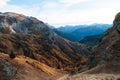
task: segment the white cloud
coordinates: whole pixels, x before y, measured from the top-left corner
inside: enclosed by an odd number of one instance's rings
[[[68,6],[69,6],[83,2],[91,1],[89,0],[60,0],[60,2]]]
[[[6,5],[8,1],[9,2],[11,0],[0,0],[0,7],[2,7]]]
[[[89,10],[71,10],[73,11],[69,10],[67,11],[61,10],[57,10],[50,12],[44,12],[38,15],[38,18],[46,22],[50,23],[50,24],[55,26],[57,27],[63,25],[74,25],[85,24],[100,23],[105,23],[112,24],[112,23],[114,19],[114,16],[117,15],[115,14],[119,12],[120,8],[116,9],[112,8],[107,7],[109,8],[101,8]]]
[[[22,14],[29,16],[33,16],[45,22],[49,23],[49,24],[54,26],[69,25],[77,25],[82,24],[99,23],[112,23],[113,20],[115,15],[119,12],[120,9],[119,4],[120,1],[119,0],[111,1],[110,3],[110,0],[103,0],[99,1],[93,0],[57,0],[62,2],[55,2],[54,1],[50,2],[43,2],[45,3],[41,5],[37,5],[33,4],[36,6],[30,5],[32,6],[27,5],[21,6],[16,5],[12,5],[8,4],[3,7],[0,8],[0,11],[5,12],[14,12]],[[66,6],[66,4],[70,4],[73,6]],[[72,7],[75,6],[74,8]],[[83,2],[85,3],[82,3]]]
[[[73,4],[82,2],[91,1],[89,0],[60,0],[60,2],[65,3],[69,3]]]
[[[3,12],[15,12],[20,14],[29,15],[33,13],[30,13],[30,11],[22,7],[21,7],[14,5],[7,5],[5,6],[0,8],[0,11]]]
[[[52,8],[55,8],[59,5],[57,3],[53,2],[47,2],[46,4],[41,7],[46,9],[50,8],[48,9]]]
[[[115,17],[116,13],[118,13],[120,9],[119,4],[120,1],[118,0],[112,1],[108,0],[104,1],[104,0],[99,1],[93,0],[59,0],[63,3],[62,6],[59,7],[61,8],[55,7],[54,10],[49,11],[45,12],[43,11],[38,17],[38,18],[55,26],[68,25],[76,25],[83,24],[100,23],[106,23],[110,24],[113,22],[114,18],[114,15]],[[73,10],[73,7],[69,7],[71,8],[68,7],[70,6],[66,7],[66,4],[70,4],[74,6],[75,6]],[[84,2],[86,3],[81,3]]]

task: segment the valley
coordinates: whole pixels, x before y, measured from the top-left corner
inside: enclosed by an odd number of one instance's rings
[[[0,13],[0,72],[0,80],[119,80],[120,78],[120,23],[119,25],[120,19],[120,13],[117,14],[113,22],[113,26],[106,24],[99,24],[99,25],[103,27],[96,27],[98,24],[97,25],[90,25],[89,27],[83,28],[80,27],[70,33],[66,32],[68,30],[68,31],[73,30],[73,26],[72,29],[65,29],[65,26],[63,30],[62,31],[62,27],[58,29],[52,29],[47,25],[43,22],[34,17],[31,17],[16,13],[11,12],[7,12],[5,13]],[[74,38],[74,40],[69,38]]]

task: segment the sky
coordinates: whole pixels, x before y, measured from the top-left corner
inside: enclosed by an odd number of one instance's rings
[[[101,23],[112,24],[113,21],[115,16],[120,10],[120,0],[0,0],[0,12],[13,12],[23,14],[27,16],[31,16],[35,17],[44,22],[49,24],[50,25],[57,27],[67,25],[79,25],[86,24]]]

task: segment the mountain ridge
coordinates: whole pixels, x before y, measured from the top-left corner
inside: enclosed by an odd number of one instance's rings
[[[84,25],[70,26],[66,26],[53,29],[54,32],[60,36],[65,38],[66,39],[71,40],[69,41],[77,42],[86,37],[86,36],[90,36],[94,35],[103,34],[105,31],[106,30],[112,26],[111,24],[92,24],[90,25]]]
[[[15,55],[23,55],[39,61],[51,67],[57,68],[58,69],[62,69],[62,68],[67,71],[73,70],[76,65],[73,63],[77,62],[80,62],[81,60],[82,55],[84,55],[84,56],[89,54],[89,52],[86,47],[82,47],[82,45],[71,42],[62,38],[57,35],[43,22],[33,17],[30,17],[19,14],[7,12],[8,13],[1,13],[0,16],[0,26],[1,30],[0,37],[0,52],[4,52],[5,53],[10,54],[11,51],[13,51]],[[79,64],[80,66],[80,63]]]

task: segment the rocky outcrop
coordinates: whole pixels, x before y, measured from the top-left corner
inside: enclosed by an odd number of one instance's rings
[[[15,74],[15,72],[12,65],[7,61],[3,59],[0,59],[0,80],[8,80],[14,76]]]

